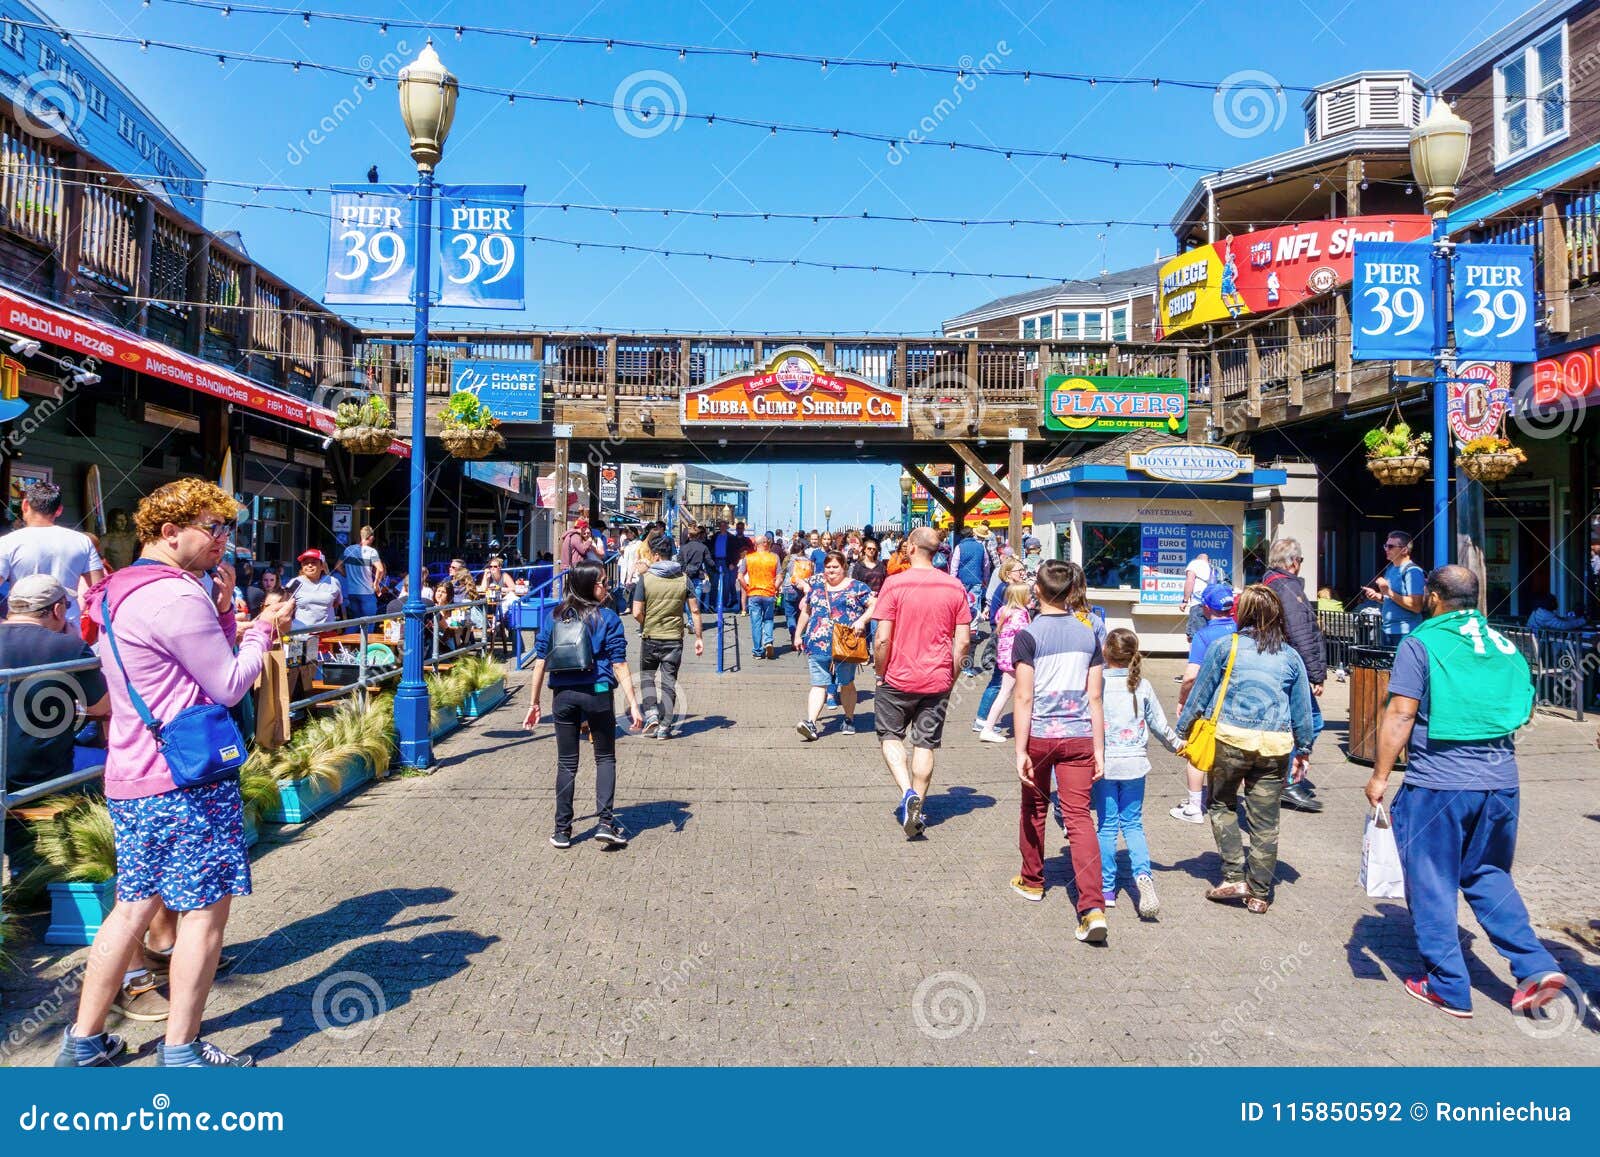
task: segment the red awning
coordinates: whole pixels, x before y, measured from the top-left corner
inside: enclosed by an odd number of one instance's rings
[[[37,302],[6,287],[0,287],[0,328],[36,338],[79,355],[92,357],[242,406],[285,422],[329,435],[336,429],[332,411],[172,348],[159,342]],[[387,452],[408,458],[409,444],[395,438]]]

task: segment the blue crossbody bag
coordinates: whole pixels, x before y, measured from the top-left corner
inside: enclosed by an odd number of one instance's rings
[[[215,703],[197,704],[184,709],[165,724],[155,719],[147,704],[133,684],[122,661],[112,625],[108,598],[102,596],[102,618],[113,656],[128,688],[130,700],[167,763],[175,786],[185,788],[204,786],[237,776],[246,755],[244,739],[227,708]]]

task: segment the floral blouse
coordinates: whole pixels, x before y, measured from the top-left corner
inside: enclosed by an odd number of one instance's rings
[[[871,589],[860,580],[848,580],[838,589],[830,591],[824,579],[819,578],[812,580],[802,602],[802,610],[808,617],[804,640],[807,653],[824,657],[831,655],[833,627],[836,623],[851,625],[860,619],[872,597]]]

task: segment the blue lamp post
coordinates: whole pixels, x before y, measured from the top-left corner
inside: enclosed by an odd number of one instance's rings
[[[902,510],[901,514],[902,530],[902,535],[909,535],[911,528],[911,497],[914,485],[913,480],[908,473],[903,473],[900,480],[900,488],[902,495]]]
[[[431,225],[434,173],[453,120],[458,90],[457,79],[442,65],[429,40],[415,61],[400,71],[398,87],[401,112],[410,140],[410,152],[419,169],[412,240],[416,271],[413,294],[415,317],[412,381],[412,413],[408,555],[408,596],[404,608],[404,648],[402,678],[395,695],[394,714],[401,764],[422,769],[431,763],[430,703],[423,673],[425,606],[421,593],[423,574],[423,540],[426,512],[426,390],[431,262]]]
[[[1434,334],[1434,364],[1432,386],[1433,423],[1432,456],[1433,461],[1432,564],[1436,567],[1451,562],[1452,526],[1449,509],[1449,485],[1452,457],[1448,424],[1448,388],[1452,358],[1448,321],[1451,293],[1451,263],[1454,247],[1448,236],[1448,217],[1467,163],[1471,132],[1471,124],[1454,114],[1444,100],[1436,97],[1428,116],[1410,133],[1410,156],[1413,173],[1424,196],[1424,205],[1432,216],[1432,279]]]
[[[676,499],[678,478],[678,470],[669,467],[663,474],[664,491],[666,532],[669,540],[676,541],[677,503]]]

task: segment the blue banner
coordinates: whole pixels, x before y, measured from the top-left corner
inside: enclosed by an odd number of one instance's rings
[[[1534,253],[1530,245],[1488,244],[1461,244],[1456,246],[1453,295],[1455,338],[1458,356],[1489,361],[1530,362],[1536,361],[1535,340]]]
[[[1352,353],[1353,360],[1433,359],[1435,351],[1434,317],[1431,275],[1431,242],[1357,242],[1354,248],[1354,268],[1351,293]]]
[[[542,417],[542,363],[472,359],[456,359],[451,364],[452,392],[470,392],[500,420],[516,422],[539,422]]]
[[[440,272],[439,305],[517,310],[524,307],[525,241],[523,234],[524,185],[439,185],[438,237]]]
[[[412,186],[366,184],[333,186],[325,304],[410,304],[415,276],[415,256],[410,247],[412,227]]]

